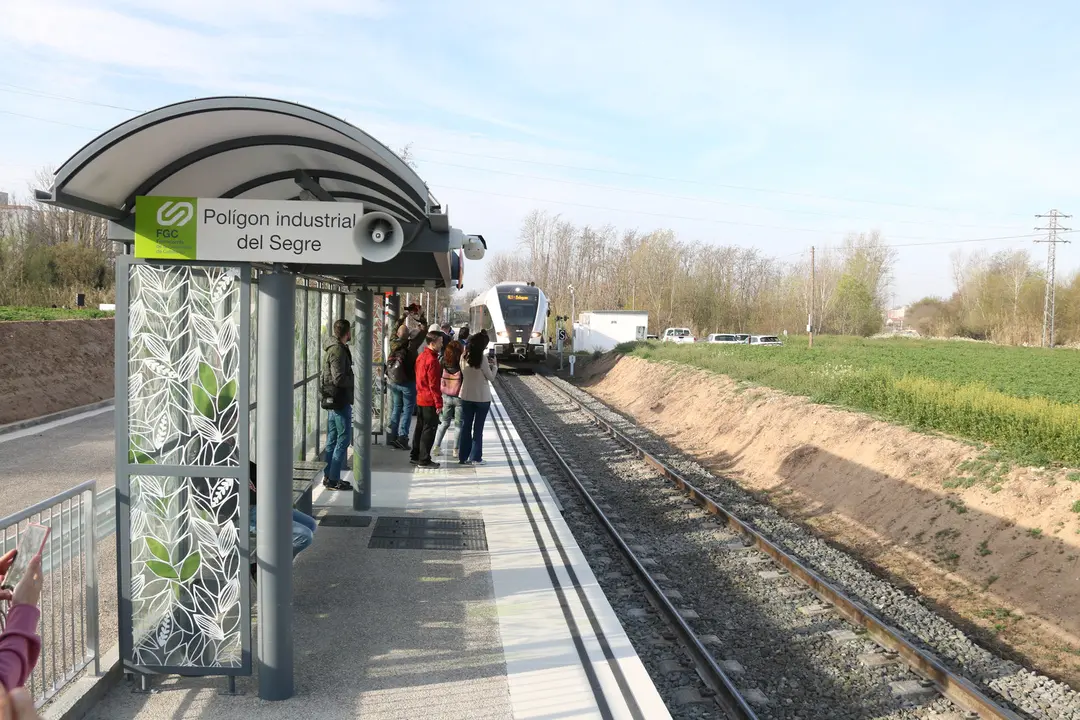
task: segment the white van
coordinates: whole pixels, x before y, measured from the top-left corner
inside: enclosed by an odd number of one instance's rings
[[[667,328],[664,333],[663,342],[688,343],[694,343],[696,340],[689,328]]]

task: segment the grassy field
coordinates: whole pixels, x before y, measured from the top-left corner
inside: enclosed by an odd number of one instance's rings
[[[854,338],[816,337],[814,350],[809,350],[801,338],[781,347],[766,347],[637,343],[621,346],[619,351],[645,359],[675,362],[714,371],[741,380],[809,397],[814,401],[867,411],[921,430],[935,430],[994,445],[1018,461],[1038,465],[1054,462],[1080,468],[1080,351],[1004,347],[977,343],[908,340],[904,339],[872,340]]]
[[[113,312],[93,309],[81,310],[72,310],[59,308],[22,307],[0,306],[0,322],[21,321],[32,321],[105,318],[114,316]]]

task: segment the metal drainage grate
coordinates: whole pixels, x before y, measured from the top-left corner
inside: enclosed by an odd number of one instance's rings
[[[482,551],[488,549],[484,521],[479,519],[463,519],[428,517],[380,517],[376,523],[368,547],[374,549],[411,549],[455,551],[476,550]]]
[[[319,519],[319,526],[332,527],[367,527],[371,524],[372,516],[338,515],[326,515]]]

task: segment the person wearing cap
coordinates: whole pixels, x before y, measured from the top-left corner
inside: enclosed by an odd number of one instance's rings
[[[422,332],[426,324],[421,315],[422,309],[419,304],[414,303],[406,306],[405,323],[411,333]]]
[[[423,326],[418,325],[421,319],[413,313],[419,311],[419,305],[410,305],[407,309],[406,317],[401,321],[390,344],[391,353],[388,359],[387,373],[391,404],[387,440],[388,446],[403,450],[410,450],[409,433],[416,404],[416,387],[415,364],[426,338]]]

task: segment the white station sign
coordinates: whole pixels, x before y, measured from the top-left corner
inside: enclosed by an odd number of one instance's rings
[[[381,212],[364,214],[363,204],[354,202],[280,201],[148,196],[140,196],[136,201],[135,256],[139,258],[211,261],[358,265],[364,260],[386,261],[398,253],[403,243],[401,226],[394,217]]]

